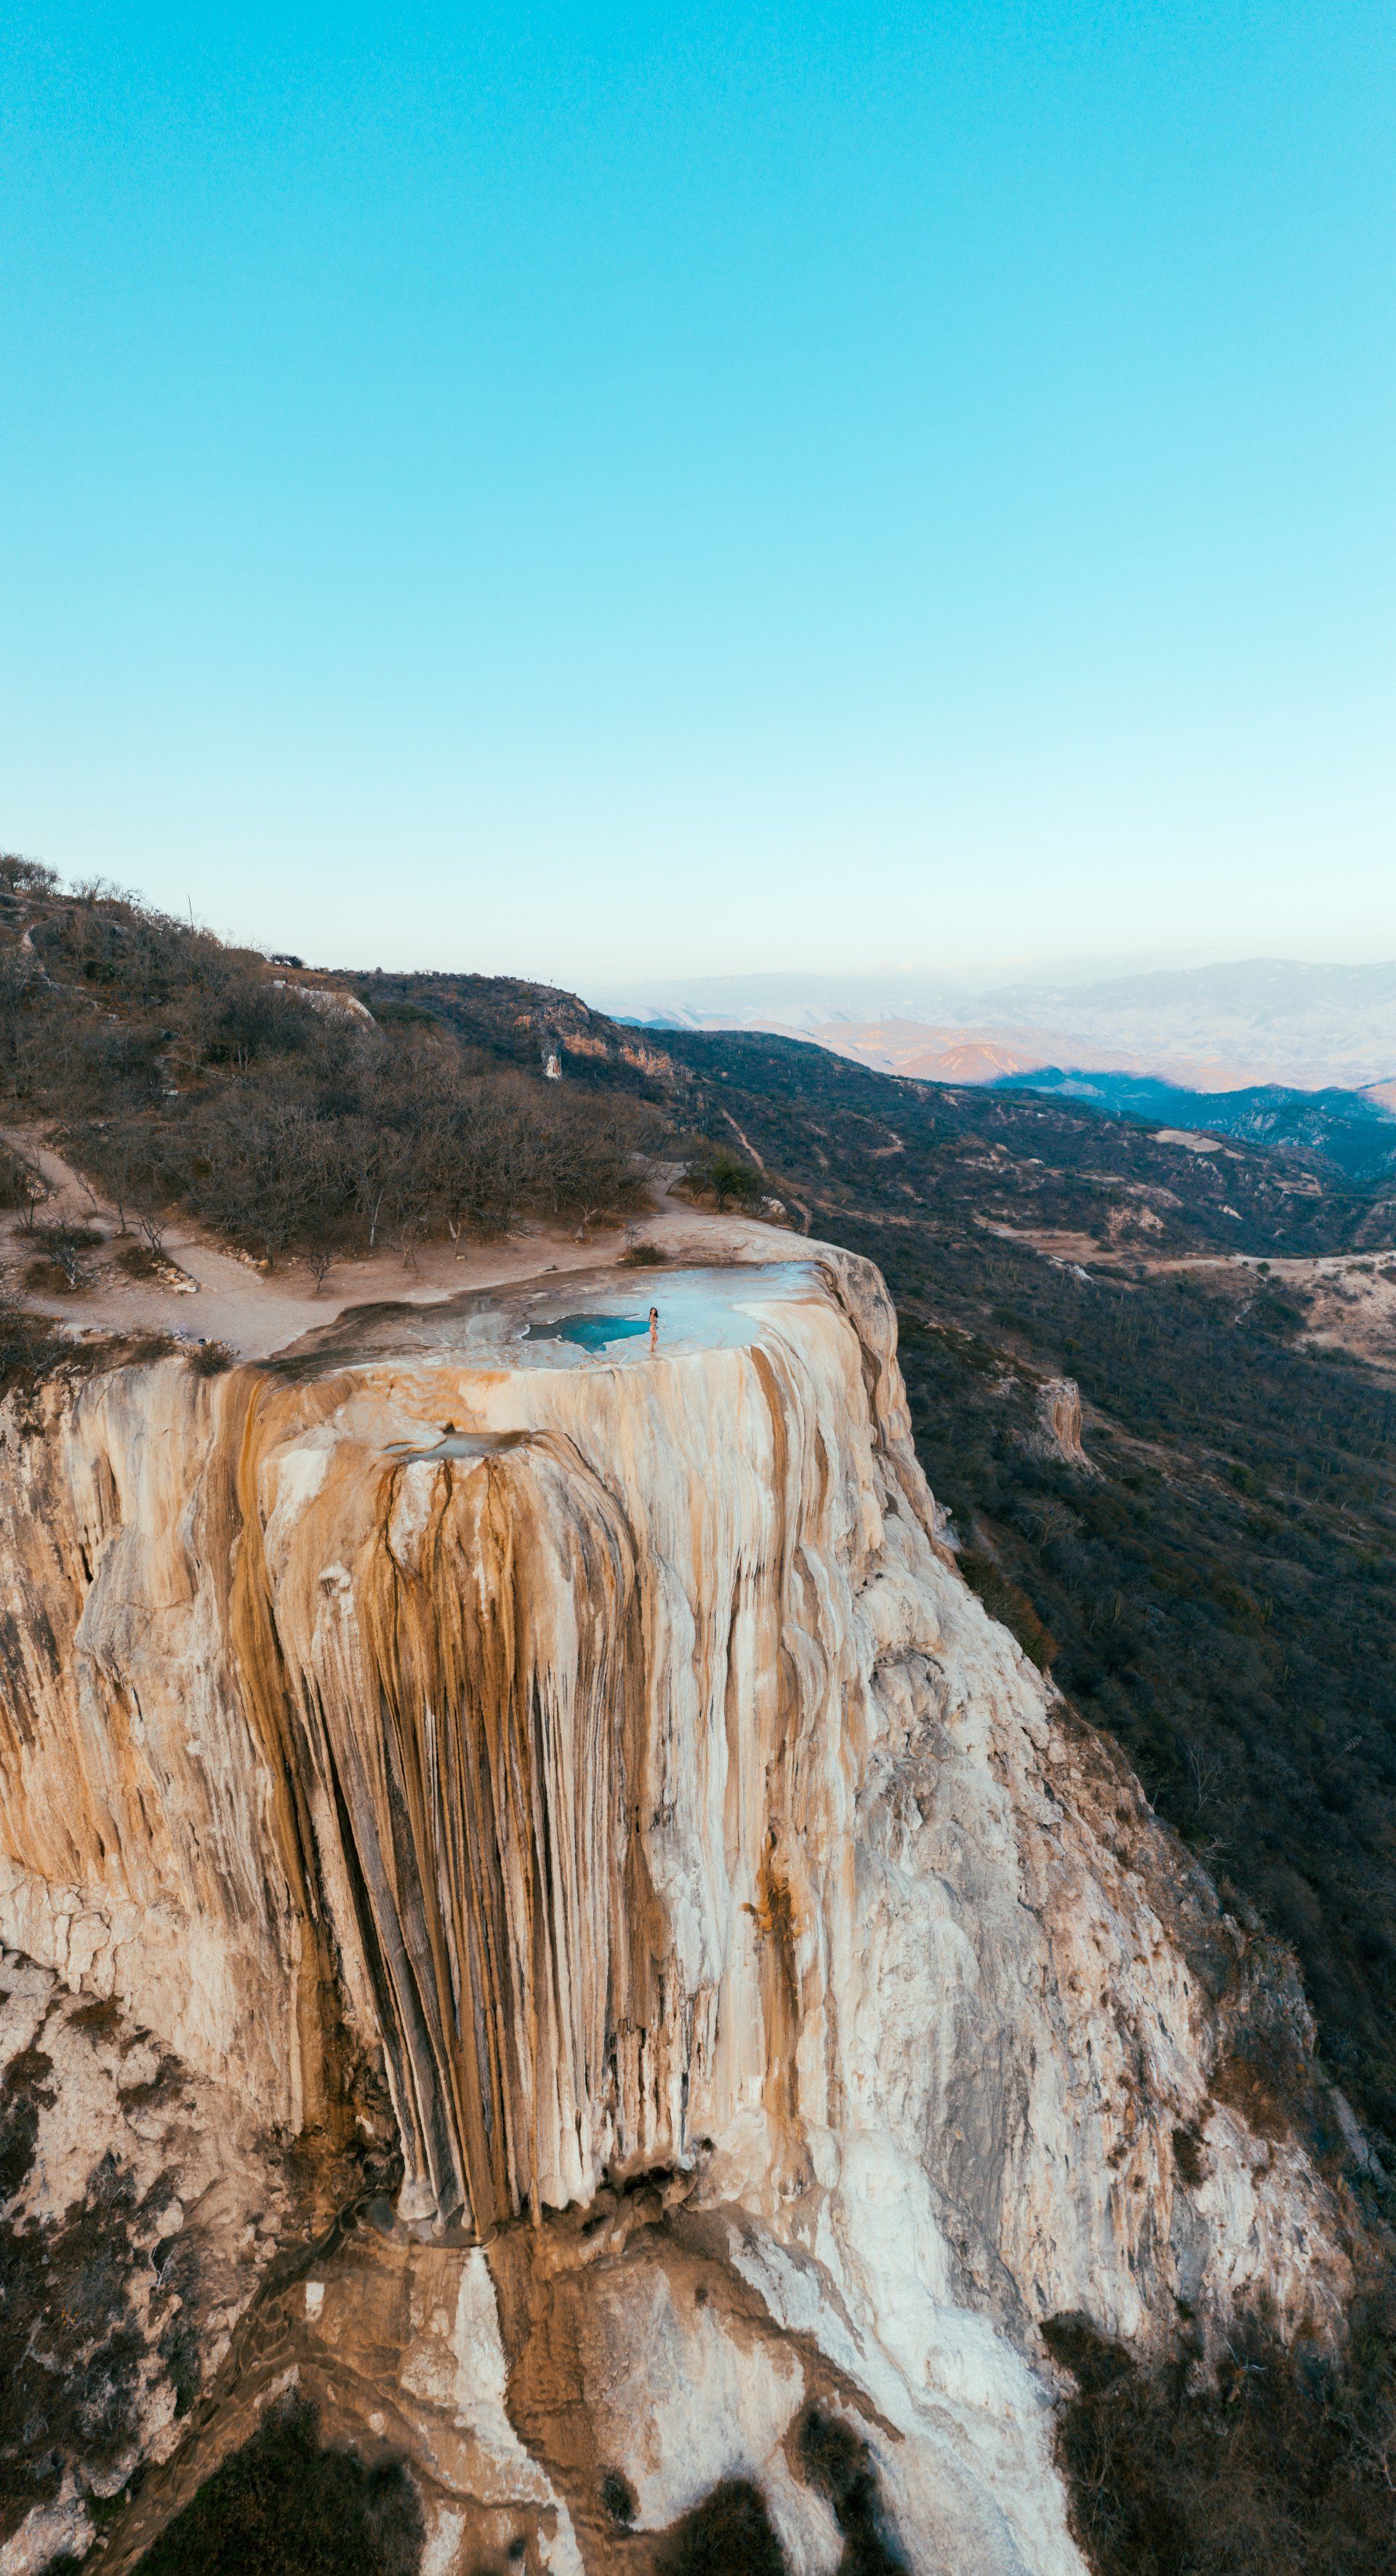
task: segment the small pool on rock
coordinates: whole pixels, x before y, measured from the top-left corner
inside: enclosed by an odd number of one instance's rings
[[[649,1328],[647,1318],[638,1320],[618,1315],[592,1312],[567,1315],[553,1321],[528,1325],[528,1338],[532,1341],[563,1341],[590,1350],[604,1349],[612,1343],[629,1337],[646,1334]]]
[[[674,1265],[639,1284],[611,1271],[549,1273],[432,1302],[375,1305],[349,1311],[281,1357],[282,1368],[305,1369],[367,1359],[377,1353],[495,1371],[649,1367],[649,1307],[658,1308],[657,1357],[666,1362],[706,1349],[746,1347],[758,1340],[771,1312],[792,1303],[828,1302],[827,1282],[808,1260],[752,1264]]]

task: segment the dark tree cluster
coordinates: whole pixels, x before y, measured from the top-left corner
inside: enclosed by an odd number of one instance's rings
[[[295,1249],[325,1268],[338,1252],[395,1245],[407,1259],[420,1238],[498,1232],[523,1213],[575,1219],[640,1203],[639,1160],[658,1132],[657,1112],[628,1085],[603,1092],[545,1077],[540,1050],[493,1053],[465,1041],[444,1012],[385,1001],[381,1021],[341,985],[291,982],[267,963],[98,885],[64,895],[44,870],[0,861],[0,1079],[14,1116],[60,1121],[63,1147],[157,1251],[164,1220],[181,1209],[272,1262]],[[0,1170],[0,1195],[18,1205],[25,1174],[13,1156]]]
[[[1214,2378],[1200,2377],[1186,2344],[1173,2359],[1146,2370],[1076,2317],[1055,2319],[1046,2328],[1049,2346],[1077,2383],[1060,2423],[1057,2454],[1072,2484],[1075,2534],[1097,2576],[1391,2576],[1396,2567],[1396,2530],[1391,2481],[1396,2472],[1396,2354],[1390,2314],[1366,2297],[1353,2316],[1351,2342],[1345,2354],[1285,2346],[1257,2323],[1236,2335]]]
[[[141,2576],[349,2576],[411,2576],[420,2564],[424,2534],[420,2507],[407,2472],[392,2460],[369,2467],[348,2451],[321,2444],[315,2412],[293,2396],[271,2408],[259,2432],[210,2477],[140,2562]]]

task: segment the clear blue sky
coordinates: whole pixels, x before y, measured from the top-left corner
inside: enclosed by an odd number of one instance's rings
[[[1396,19],[1387,0],[1139,0],[1139,5],[548,6],[23,6],[0,19],[0,841],[326,962],[469,965],[591,985],[648,970],[918,966],[1071,949],[1396,955],[1396,546]]]

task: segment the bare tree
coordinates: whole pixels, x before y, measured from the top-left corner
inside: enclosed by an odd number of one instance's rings
[[[335,1257],[333,1248],[322,1234],[312,1239],[307,1254],[308,1263],[315,1283],[313,1293],[317,1297],[322,1293],[324,1282],[332,1266]]]
[[[47,1203],[53,1193],[53,1187],[35,1157],[18,1151],[14,1156],[17,1185],[21,1194],[19,1224],[22,1231],[31,1235],[35,1232],[38,1210]]]
[[[362,1115],[346,1123],[342,1136],[342,1149],[352,1201],[367,1228],[367,1249],[374,1250],[392,1175],[392,1147],[396,1141],[389,1132]]]
[[[1193,1791],[1196,1810],[1199,1816],[1214,1802],[1216,1791],[1222,1776],[1222,1767],[1219,1757],[1209,1749],[1189,1741],[1186,1750],[1186,1760]]]

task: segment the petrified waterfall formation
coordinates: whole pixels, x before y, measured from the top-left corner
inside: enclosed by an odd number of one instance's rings
[[[1064,1711],[955,1575],[911,1450],[888,1301],[869,1266],[835,1253],[807,1261],[664,1277],[660,1350],[607,1324],[649,1304],[625,1276],[539,1283],[502,1301],[361,1311],[280,1362],[203,1378],[174,1358],[97,1376],[5,1432],[7,1619],[0,1940],[154,2032],[198,2078],[229,2084],[266,2131],[336,2134],[374,2070],[386,2081],[404,2160],[398,2214],[410,2240],[449,2249],[593,2199],[606,2176],[678,2170],[691,2209],[737,2228],[729,2253],[773,2333],[825,2357],[882,2442],[889,2509],[915,2564],[952,2545],[969,2571],[1076,2566],[1050,2461],[1050,2374],[1038,2328],[1066,2310],[1146,2347],[1169,2333],[1181,2299],[1214,2331],[1247,2298],[1326,2327],[1347,2285],[1334,2202],[1292,2138],[1254,2135],[1228,2072],[1260,2015],[1303,2052],[1303,2005],[1153,1821],[1124,1765]],[[789,2540],[789,2477],[770,2465],[800,2397],[770,2431],[730,2436]],[[642,2528],[685,2499],[674,2464],[634,2477]]]
[[[355,1355],[204,1382],[170,1365],[99,1382],[29,1467],[69,1490],[30,1496],[25,1523],[44,1527],[43,1596],[16,1625],[26,1681],[8,1754],[10,1853],[35,1873],[11,1894],[9,1928],[47,1955],[63,1920],[91,1968],[210,2070],[245,2066],[269,2117],[314,2116],[337,2080],[327,2062],[337,1970],[359,2040],[382,2048],[407,2164],[404,2209],[490,2228],[518,2211],[588,2196],[608,2162],[680,2157],[740,2116],[759,2119],[786,2183],[808,2166],[800,2122],[830,2118],[830,1966],[846,1979],[854,1930],[848,1881],[849,1793],[867,1745],[857,1597],[883,1533],[870,1430],[905,1478],[896,1380],[807,1271],[673,1285],[662,1355],[586,1362],[565,1342],[502,1343],[496,1316],[408,1326],[416,1352],[386,1323],[355,1335]],[[66,1537],[75,1654],[52,1656],[52,1559]],[[912,1635],[931,1615],[891,1567],[870,1599]],[[45,1936],[23,1910],[59,1890],[71,1911]],[[149,1957],[129,1910],[165,1916]],[[189,1933],[195,1985],[167,1954]]]

